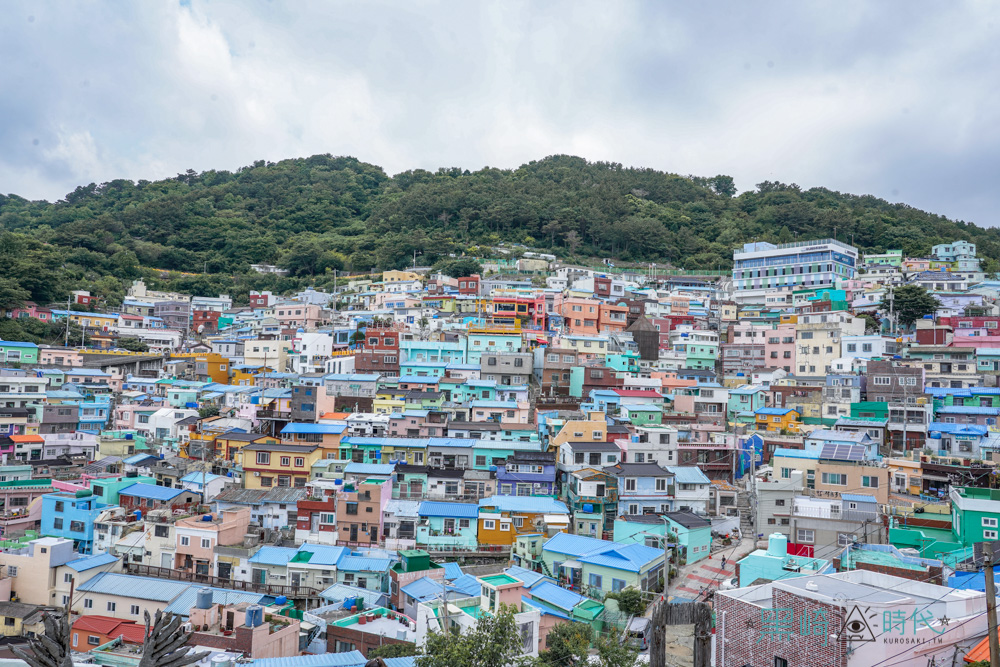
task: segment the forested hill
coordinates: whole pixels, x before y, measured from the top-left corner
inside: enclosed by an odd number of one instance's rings
[[[123,282],[158,268],[210,274],[173,285],[196,293],[290,287],[309,281],[321,281],[328,269],[366,270],[408,266],[415,250],[427,266],[444,254],[508,240],[551,250],[563,256],[593,256],[674,264],[681,268],[728,268],[733,248],[753,239],[779,242],[834,235],[867,250],[899,248],[912,255],[927,255],[932,245],[961,238],[976,242],[989,267],[1000,254],[1000,229],[985,229],[872,197],[766,182],[737,196],[731,177],[689,177],[566,156],[553,156],[513,169],[407,171],[390,178],[381,168],[349,157],[316,156],[273,163],[259,162],[237,171],[189,172],[158,182],[120,180],[80,187],[56,203],[0,195],[0,259],[6,267],[0,278],[0,307],[20,296],[44,303],[65,299],[66,289],[89,288],[112,301],[121,291]],[[249,274],[250,263],[276,263],[291,270],[290,280]]]

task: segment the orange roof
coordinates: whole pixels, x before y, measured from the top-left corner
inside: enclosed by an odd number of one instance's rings
[[[347,419],[351,413],[337,412],[326,412],[319,417],[322,419]]]
[[[971,663],[981,661],[985,661],[989,662],[990,656],[989,637],[985,636],[977,645],[972,648],[965,654],[964,658],[967,663]]]
[[[87,615],[79,617],[73,625],[73,630],[92,632],[114,638],[121,637],[126,642],[139,644],[143,643],[145,636],[145,627],[129,620],[122,620],[111,617],[99,615]]]
[[[10,439],[16,443],[44,443],[44,438],[38,435],[10,435]]]

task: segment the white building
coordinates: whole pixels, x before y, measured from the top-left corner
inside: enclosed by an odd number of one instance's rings
[[[745,303],[750,302],[764,303],[767,297],[779,293],[791,294],[794,289],[834,287],[838,281],[855,278],[859,251],[854,247],[833,239],[812,240],[779,245],[763,242],[745,244],[742,250],[734,251],[733,285],[735,289],[734,300]]]

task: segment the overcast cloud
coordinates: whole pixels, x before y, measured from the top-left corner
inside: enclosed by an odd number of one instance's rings
[[[394,173],[411,168],[510,166],[559,152],[695,175],[731,174],[742,190],[766,179],[875,195],[983,225],[996,225],[1000,190],[1000,5],[990,2],[579,2],[298,2],[153,2],[57,2],[4,3],[0,17],[0,192],[56,200],[78,185],[118,178],[157,179],[187,170],[234,169],[252,162],[327,153],[356,156]]]

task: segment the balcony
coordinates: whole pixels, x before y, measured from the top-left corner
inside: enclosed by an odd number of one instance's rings
[[[258,410],[256,414],[257,419],[282,420],[291,420],[291,411],[265,410]]]

